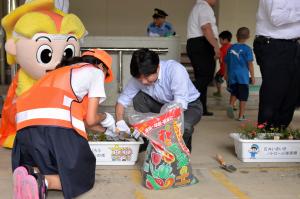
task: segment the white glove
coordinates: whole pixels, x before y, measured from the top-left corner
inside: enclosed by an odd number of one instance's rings
[[[121,120],[116,123],[116,128],[121,132],[125,132],[130,135],[131,133],[130,134],[130,129],[124,120]]]
[[[115,120],[112,115],[106,112],[105,115],[106,113],[106,118],[102,121],[100,123],[102,126],[113,132],[115,132],[115,128],[116,128],[115,124]]]

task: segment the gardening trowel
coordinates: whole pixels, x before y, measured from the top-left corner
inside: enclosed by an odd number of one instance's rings
[[[218,154],[216,156],[217,161],[220,163],[220,167],[229,172],[235,172],[237,170],[236,167],[232,166],[234,165],[226,164],[222,156]]]

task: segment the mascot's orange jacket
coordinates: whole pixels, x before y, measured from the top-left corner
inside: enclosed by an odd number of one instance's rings
[[[16,106],[15,102],[16,98],[16,91],[18,79],[18,74],[20,73],[17,73],[12,82],[7,93],[2,110],[1,126],[0,131],[1,132],[0,137],[0,145],[2,146],[4,145],[8,146],[12,145],[12,143],[10,144],[5,142],[13,142],[15,136],[16,130],[15,116],[16,114]]]

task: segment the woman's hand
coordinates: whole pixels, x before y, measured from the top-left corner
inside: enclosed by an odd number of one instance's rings
[[[111,131],[114,132],[116,131],[115,119],[114,118],[112,115],[106,112],[105,115],[106,113],[106,118],[100,122],[101,125]]]

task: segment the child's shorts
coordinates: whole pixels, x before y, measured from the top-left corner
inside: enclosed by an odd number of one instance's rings
[[[95,180],[95,171],[96,163],[95,158],[90,148],[87,140],[78,134],[75,130],[67,128],[48,126],[31,126],[18,131],[16,136],[12,153],[12,166],[13,170],[17,167],[26,164],[38,168],[43,175],[59,175],[61,181],[64,197],[67,199],[73,198],[89,190],[93,187]]]
[[[225,81],[223,79],[223,75],[221,75],[218,71],[215,76],[215,78],[214,78],[217,83],[221,84]]]
[[[240,101],[247,101],[249,96],[249,85],[247,84],[231,84],[230,86],[229,84],[229,88],[228,91]]]

